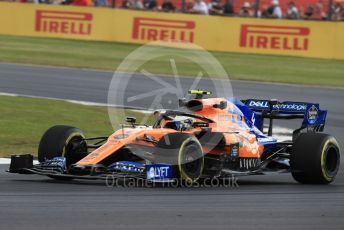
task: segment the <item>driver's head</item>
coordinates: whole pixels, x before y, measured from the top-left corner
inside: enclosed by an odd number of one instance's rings
[[[165,128],[169,128],[182,131],[184,130],[188,130],[192,128],[193,120],[194,119],[182,117],[175,117],[173,120],[169,121],[166,122]]]

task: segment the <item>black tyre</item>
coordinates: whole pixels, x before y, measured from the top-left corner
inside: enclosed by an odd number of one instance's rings
[[[184,181],[191,182],[191,183],[197,181],[201,176],[203,171],[204,165],[204,157],[201,144],[196,137],[189,134],[181,133],[172,133],[166,135],[160,139],[156,147],[155,158],[155,163],[165,163],[173,165],[173,177],[178,178]]]
[[[87,146],[84,140],[84,135],[81,130],[74,127],[61,125],[50,127],[43,135],[39,144],[38,153],[38,161],[42,162],[48,159],[51,159],[55,157],[64,156],[66,159],[67,166],[76,163],[87,155]]]
[[[336,175],[338,171],[340,162],[340,149],[338,144],[335,138],[327,134],[317,133],[304,133],[299,136],[296,140],[293,146],[292,151],[290,163],[293,177],[296,181],[306,184],[328,184],[334,181]]]

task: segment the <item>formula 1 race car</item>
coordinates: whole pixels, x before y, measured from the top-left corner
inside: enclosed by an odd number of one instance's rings
[[[164,182],[174,180],[186,181],[193,183],[204,178],[224,178],[233,176],[256,175],[275,173],[290,172],[295,180],[301,183],[326,184],[333,182],[338,171],[340,160],[340,148],[334,137],[323,133],[327,112],[319,108],[319,104],[300,102],[280,102],[276,100],[208,98],[211,93],[206,91],[190,90],[196,96],[191,100],[179,99],[180,110],[155,111],[156,121],[152,126],[136,124],[136,119],[130,116],[126,120],[127,124],[108,137],[85,138],[81,130],[73,127],[60,125],[52,127],[45,132],[39,144],[38,155],[39,164],[33,165],[33,156],[28,154],[12,156],[9,172],[14,173],[45,175],[57,179],[103,179],[108,176],[142,178],[146,180]],[[302,119],[302,126],[293,132],[289,141],[281,141],[273,136],[273,121],[277,119]],[[265,123],[268,127],[267,132],[263,132]]]

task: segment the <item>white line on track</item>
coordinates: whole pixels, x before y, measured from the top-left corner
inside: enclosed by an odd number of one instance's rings
[[[73,100],[50,97],[36,96],[33,95],[19,94],[8,93],[0,92],[0,96],[22,97],[24,97],[38,99],[47,99],[54,100],[63,101],[71,103],[83,105],[88,106],[95,106],[106,107],[123,108],[123,105],[119,105],[103,103],[91,102],[87,101]],[[152,112],[148,110],[144,110],[139,108],[130,108],[130,107],[126,109],[128,109],[139,112],[144,112],[142,113],[150,112]]]
[[[10,164],[10,158],[0,158],[0,164]],[[36,160],[33,161],[34,164],[37,164],[40,163]]]
[[[64,101],[77,104],[92,106],[108,106],[108,104],[104,103],[100,103],[84,101],[72,100],[63,99],[50,97],[34,96],[32,95],[20,94],[6,93],[0,92],[0,96],[4,96],[19,97],[23,97],[39,99],[51,99],[60,101]],[[120,106],[111,105],[111,107],[118,107]]]

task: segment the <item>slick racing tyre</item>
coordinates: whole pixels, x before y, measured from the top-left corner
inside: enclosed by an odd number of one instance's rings
[[[74,127],[61,125],[57,125],[50,128],[45,132],[40,141],[38,151],[38,159],[40,163],[46,160],[51,159],[55,157],[60,157],[62,156],[66,158],[67,167],[72,164],[76,163],[87,155],[87,145],[84,139],[84,135],[81,130]]]
[[[173,178],[179,178],[183,181],[190,183],[196,182],[201,176],[203,171],[204,165],[204,157],[201,145],[197,138],[189,134],[181,133],[172,133],[166,135],[160,139],[156,146],[155,159],[155,163],[164,163],[173,165]]]
[[[293,178],[300,183],[309,184],[328,184],[334,181],[336,175],[338,171],[340,162],[340,149],[338,144],[335,138],[327,134],[317,133],[304,133],[299,136],[296,140],[293,146],[292,151],[290,163],[291,167],[292,173]]]

